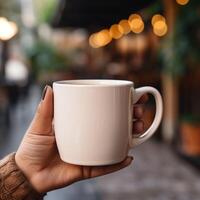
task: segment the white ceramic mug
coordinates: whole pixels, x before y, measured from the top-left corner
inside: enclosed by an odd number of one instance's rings
[[[56,140],[60,156],[62,160],[68,163],[80,165],[88,165],[92,166],[99,165],[108,165],[120,162],[125,159],[130,149],[137,145],[142,143],[151,137],[155,132],[161,122],[163,107],[161,95],[154,87],[145,87],[134,89],[134,85],[132,81],[110,80],[70,80],[68,81],[58,81],[53,84],[54,96],[54,120]],[[150,127],[145,133],[138,136],[132,135],[133,113],[133,105],[146,93],[150,93],[155,97],[156,109],[155,119]]]

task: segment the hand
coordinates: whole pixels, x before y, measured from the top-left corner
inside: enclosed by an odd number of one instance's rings
[[[100,176],[114,172],[126,167],[132,163],[132,157],[128,157],[122,162],[118,164],[107,166],[97,166],[91,167],[85,166],[81,166],[69,164],[62,161],[59,156],[57,148],[54,134],[54,130],[52,126],[53,114],[53,92],[51,87],[47,86],[44,93],[43,98],[40,103],[37,110],[33,120],[23,139],[23,140],[17,152],[15,157],[16,163],[20,169],[37,192],[41,193],[45,193],[54,189],[60,188],[81,180],[95,177]],[[137,121],[139,122],[134,124],[134,132],[137,133],[143,131],[143,126],[141,121]],[[141,118],[143,113],[142,108],[137,106],[135,110],[135,117]]]

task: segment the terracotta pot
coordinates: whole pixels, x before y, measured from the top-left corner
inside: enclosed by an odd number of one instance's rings
[[[184,153],[191,156],[200,156],[200,124],[192,124],[185,122],[184,121],[181,125],[181,143],[183,153]]]

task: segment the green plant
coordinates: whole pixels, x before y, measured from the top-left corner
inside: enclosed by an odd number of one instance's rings
[[[200,2],[197,0],[193,0],[187,6],[180,10],[179,16],[177,20],[176,32],[177,36],[176,34],[177,41],[182,41],[182,50],[179,48],[178,50],[183,59],[183,61],[185,60],[187,64],[190,60],[193,64],[197,64],[199,62],[200,50],[200,39],[199,35],[200,31],[200,25],[199,27],[200,21]],[[182,38],[179,37],[182,36]]]
[[[164,12],[163,11],[163,5],[162,1],[157,1],[150,6],[146,8],[145,9],[145,16],[150,19],[151,19],[151,17],[155,14]]]
[[[30,48],[26,50],[26,54],[28,58],[30,61],[33,71],[36,77],[37,76],[42,73],[61,71],[66,71],[69,61],[67,56],[62,54],[58,52],[54,46],[46,42],[42,41],[38,41]]]
[[[186,122],[190,124],[199,125],[200,125],[200,115],[196,115],[189,113],[191,114],[186,114],[182,116],[181,120],[182,122]]]
[[[42,0],[44,1],[39,0],[35,0],[34,2],[35,8],[37,14],[37,18],[40,24],[41,23],[47,22],[48,23],[53,18],[57,4],[58,4],[58,1],[54,0]]]
[[[199,23],[200,25],[200,9],[199,11],[200,4],[200,0],[193,0],[186,6],[181,7],[178,12],[176,20],[174,29],[171,35],[170,33],[163,42],[163,45],[160,52],[161,59],[163,62],[164,71],[174,76],[179,76],[185,74],[189,69],[193,69],[199,65],[200,51],[200,40],[199,36],[200,28]]]

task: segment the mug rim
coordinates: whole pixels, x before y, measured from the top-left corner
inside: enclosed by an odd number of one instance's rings
[[[57,85],[67,87],[65,86],[76,87],[111,87],[128,86],[134,86],[134,83],[132,81],[124,80],[106,79],[75,79],[71,80],[66,80],[56,81],[52,84],[55,85]]]

